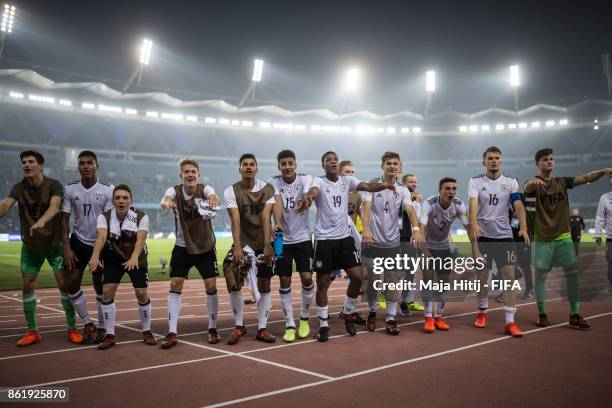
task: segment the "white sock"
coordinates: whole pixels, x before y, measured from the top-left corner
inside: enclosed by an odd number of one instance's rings
[[[264,293],[260,291],[260,298],[257,303],[258,317],[258,329],[265,329],[267,326],[267,322],[271,305],[271,293],[269,292]]]
[[[244,326],[243,315],[244,303],[243,296],[241,291],[234,291],[230,293],[230,305],[234,314],[235,326]]]
[[[74,294],[69,294],[68,296],[74,308],[77,312],[81,319],[82,319],[85,324],[93,323],[91,319],[88,312],[86,299],[82,290],[80,290]]]
[[[442,317],[444,312],[445,302],[444,297],[444,293],[439,293],[437,296],[436,308],[435,312],[434,317]]]
[[[116,309],[115,304],[113,299],[108,303],[104,303],[101,305],[104,322],[104,327],[106,331],[106,334],[115,335],[115,325]]]
[[[377,297],[373,297],[375,298],[368,298],[368,311],[372,313],[376,312],[377,308]]]
[[[345,299],[343,310],[343,314],[348,315],[350,315],[354,313],[356,308],[357,300],[356,298],[352,298],[347,295]]]
[[[309,313],[309,308],[313,298],[314,294],[314,283],[309,287],[302,286],[302,292],[301,290],[302,300],[302,307],[300,317],[303,318],[308,318]]]
[[[147,298],[147,301],[142,304],[138,301],[138,309],[142,327],[142,331],[149,331],[151,324],[151,300]]]
[[[206,298],[206,302],[208,313],[208,317],[209,321],[208,328],[211,329],[216,329],[216,326],[218,314],[218,309],[219,299],[218,292],[215,290],[214,294],[207,294]]]
[[[484,298],[482,299],[478,299],[478,306],[480,313],[487,313],[488,305],[488,298]]]
[[[516,308],[515,308],[504,306],[505,320],[506,325],[514,322],[514,318],[516,313]]]
[[[433,317],[433,306],[431,294],[431,290],[425,289],[422,293],[423,304],[424,308],[424,317]]]
[[[295,324],[293,314],[292,297],[291,292],[291,288],[281,288],[279,289],[281,305],[286,324],[286,327],[294,327],[295,329]]]
[[[181,304],[181,293],[170,291],[168,295],[168,306],[169,332],[177,334],[177,329],[178,319],[180,314]]]
[[[323,307],[317,306],[317,315],[319,319],[319,323],[320,327],[328,327],[328,317],[329,319],[328,310],[328,306]]]
[[[102,299],[103,301],[102,295],[96,295],[96,302],[98,318],[98,325],[101,329],[105,327],[104,319],[104,315],[102,305]]]
[[[396,320],[398,302],[396,301],[387,301],[387,312],[386,321],[395,320]]]

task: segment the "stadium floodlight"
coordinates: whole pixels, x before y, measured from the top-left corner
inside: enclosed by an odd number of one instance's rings
[[[403,126],[400,130],[400,132],[405,134],[406,133],[410,133],[410,128],[404,127]]]
[[[138,113],[139,112],[135,109],[131,108],[126,108],[124,112],[129,115],[137,115]]]
[[[354,93],[358,90],[359,86],[360,74],[359,70],[356,68],[352,68],[347,71],[345,79],[345,90],[349,93]]]
[[[559,121],[559,125],[564,126],[568,125],[568,123],[569,123],[567,119],[562,119]]]
[[[298,124],[296,125],[295,126],[295,130],[303,131],[306,130],[306,125],[302,124]]]
[[[390,134],[394,134],[396,133],[396,129],[393,127],[387,127],[387,133]]]
[[[505,126],[504,124],[497,124],[495,127],[495,129],[499,131],[504,130]]]
[[[478,125],[470,125],[469,127],[469,131],[471,132],[475,132],[478,131],[479,128]]]
[[[19,92],[11,91],[9,94],[9,95],[11,98],[22,99],[24,98],[24,94]]]
[[[540,126],[540,122],[538,121],[534,121],[536,122],[532,122],[531,125],[532,128],[539,128]]]
[[[413,127],[412,130],[413,133],[419,133],[423,130],[419,127]]]
[[[271,123],[269,122],[260,122],[259,125],[260,128],[271,128]]]
[[[482,131],[490,131],[490,125],[482,125],[481,128]]]
[[[508,126],[509,129],[515,129],[517,128],[517,124],[515,123],[509,123]]]
[[[216,120],[218,119],[210,117],[206,117],[205,119],[205,123],[210,124],[214,124],[218,121]]]
[[[60,99],[59,102],[60,105],[65,106],[72,106],[72,101],[64,99]]]
[[[152,41],[146,38],[145,38],[141,47],[140,56],[140,61],[139,59],[140,64],[147,65],[149,64],[152,49],[153,43]]]
[[[7,3],[3,5],[2,18],[0,24],[0,58],[2,57],[6,39],[7,35],[11,33],[13,29],[14,20],[16,11],[16,7]]]
[[[321,131],[321,125],[311,125],[310,129],[311,131],[315,131],[316,132]]]
[[[426,73],[426,91],[430,93],[432,93],[436,91],[436,72],[432,70],[428,70]]]
[[[254,61],[253,70],[252,81],[255,82],[261,82],[263,70],[264,62],[264,60],[260,59],[255,59]]]
[[[463,125],[459,127],[459,131],[463,133],[467,132],[468,130],[468,126]]]
[[[515,112],[518,112],[518,89],[520,85],[520,75],[519,66],[515,64],[510,66],[510,85],[513,89],[514,97],[514,102]]]
[[[553,120],[549,120],[545,122],[545,126],[547,127],[551,127],[555,125],[555,121]]]
[[[253,126],[253,122],[252,121],[248,121],[244,120],[246,121],[242,121],[241,126],[244,127],[251,127]]]
[[[522,123],[519,123],[518,127],[521,129],[524,129],[528,127],[528,124],[524,122],[520,122]]]
[[[87,102],[83,102],[82,104],[82,108],[87,109],[95,109],[95,104]]]
[[[231,123],[229,119],[225,118],[220,118],[218,122],[221,125],[229,125]]]

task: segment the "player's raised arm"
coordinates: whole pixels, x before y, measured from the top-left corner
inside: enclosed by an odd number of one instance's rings
[[[10,197],[6,197],[0,204],[0,218],[4,217],[8,211],[16,201],[14,198]]]
[[[598,180],[605,175],[612,177],[612,168],[606,168],[599,170],[590,172],[580,176],[574,177],[574,186],[578,186],[590,183]]]
[[[361,182],[357,185],[356,190],[359,191],[365,191],[370,192],[372,193],[381,191],[385,189],[392,190],[390,191],[395,191],[395,185],[392,183],[387,182],[381,183],[371,183]]]
[[[62,197],[55,195],[51,198],[49,208],[45,212],[34,225],[30,228],[30,235],[32,235],[38,230],[44,228],[47,222],[49,221],[59,213],[62,201]]]
[[[304,199],[298,201],[295,212],[297,213],[301,213],[305,210],[311,206],[312,202],[318,195],[320,191],[319,187],[313,184],[310,188],[306,194],[304,194]]]

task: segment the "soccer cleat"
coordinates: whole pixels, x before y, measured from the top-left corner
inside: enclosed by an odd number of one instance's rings
[[[143,332],[143,340],[145,344],[150,345],[155,345],[157,344],[157,340],[154,336],[150,330],[148,330]]]
[[[368,330],[372,332],[375,331],[376,327],[376,313],[375,311],[373,312],[369,312],[368,314],[367,323],[366,325]]]
[[[400,302],[399,307],[400,305],[400,315],[405,316],[411,316],[411,311],[409,308],[407,303],[405,302]]]
[[[98,349],[101,350],[106,350],[114,346],[115,344],[115,336],[110,334],[107,334],[102,342],[98,345]]]
[[[386,321],[386,326],[385,330],[387,334],[392,335],[394,336],[399,335],[400,331],[395,320],[390,320]]]
[[[211,344],[216,344],[220,342],[220,337],[216,328],[209,328],[208,331],[208,343]]]
[[[540,313],[537,320],[536,325],[540,327],[546,327],[550,326],[550,323],[548,319],[547,318],[547,314],[545,313]]]
[[[531,289],[525,289],[525,290],[521,297],[522,300],[532,300],[534,297],[533,290]]]
[[[570,315],[569,325],[570,327],[579,329],[586,330],[591,328],[590,324],[583,318],[578,314],[572,314],[574,315]]]
[[[522,337],[523,333],[517,326],[514,322],[513,322],[506,324],[505,330],[505,334],[510,335],[513,337]]]
[[[97,329],[96,327],[96,335],[94,339],[94,344],[100,344],[104,339],[106,335],[106,332],[104,328],[102,328],[98,327]]]
[[[303,339],[309,336],[310,332],[310,327],[308,318],[300,318],[300,321],[298,329],[298,338]]]
[[[71,343],[76,344],[82,344],[83,342],[83,337],[79,331],[75,328],[72,328],[68,330],[68,338]]]
[[[434,324],[437,330],[446,331],[447,331],[451,328],[450,327],[445,321],[442,317],[434,317]]]
[[[161,348],[164,349],[169,349],[175,346],[178,342],[176,333],[171,332],[166,335],[161,344]]]
[[[42,337],[38,331],[30,331],[25,334],[17,343],[18,348],[19,347],[25,347],[40,342]]]
[[[436,329],[433,317],[427,317],[425,318],[424,327],[424,332],[429,334],[434,333]]]
[[[409,309],[413,311],[417,311],[421,312],[424,311],[424,307],[418,303],[416,302],[410,302],[408,305]]]
[[[329,338],[329,327],[321,327],[319,330],[319,331],[315,337],[316,340],[320,342],[327,342]]]
[[[290,343],[296,340],[296,331],[295,327],[287,327],[285,332],[282,338],[284,342]]]
[[[350,316],[352,323],[358,325],[366,325],[366,320],[361,317],[357,312],[355,312],[350,315]]]
[[[274,343],[276,339],[273,335],[268,332],[265,328],[257,330],[256,339],[257,340],[267,343]]]
[[[82,334],[83,338],[83,340],[82,344],[87,344],[85,345],[93,344],[94,342],[95,337],[96,329],[95,325],[93,323],[89,323],[84,325]]]
[[[475,327],[480,328],[485,328],[487,323],[487,319],[488,319],[487,313],[480,312],[477,316],[474,323]]]
[[[229,338],[227,342],[228,345],[234,345],[238,343],[241,337],[245,335],[247,331],[245,326],[235,326],[234,330]]]
[[[344,322],[345,324],[345,328],[348,334],[352,336],[356,335],[357,330],[356,332],[355,323],[353,317],[356,313],[355,313],[351,315],[346,315],[342,313],[340,313],[340,317]]]

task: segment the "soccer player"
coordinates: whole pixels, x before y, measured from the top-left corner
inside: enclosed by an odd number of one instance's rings
[[[102,310],[102,302],[103,290],[101,270],[92,271],[92,279],[96,295],[98,322],[97,329],[89,316],[86,299],[81,287],[83,273],[92,254],[96,238],[96,231],[97,219],[100,214],[112,208],[112,192],[115,186],[96,177],[99,166],[96,154],[90,151],[82,151],[78,157],[78,169],[81,179],[67,184],[64,188],[64,195],[61,209],[64,255],[64,270],[67,282],[68,296],[78,314],[84,322],[83,335],[83,344],[89,344],[94,343],[98,344],[105,338],[104,322]],[[71,215],[73,219],[73,224],[71,229],[70,222]]]
[[[296,330],[294,318],[291,291],[291,278],[294,260],[302,283],[300,320],[297,332],[297,336],[302,339],[307,337],[310,333],[308,314],[314,293],[314,285],[312,277],[313,250],[309,222],[308,211],[299,214],[294,211],[298,203],[311,186],[312,182],[312,176],[296,172],[297,166],[295,153],[290,150],[283,150],[277,154],[278,169],[282,173],[267,180],[274,188],[276,204],[275,209],[283,209],[280,215],[275,214],[275,218],[283,233],[283,257],[275,261],[275,274],[279,276],[280,282],[279,289],[281,304],[286,323],[286,329],[282,339],[286,342],[293,342],[296,336]]]
[[[124,274],[128,273],[138,301],[138,309],[143,331],[143,340],[145,344],[156,345],[156,340],[150,329],[151,317],[151,301],[147,295],[148,278],[146,241],[149,223],[149,217],[141,211],[132,208],[133,200],[131,189],[126,185],[120,184],[113,189],[113,208],[99,215],[97,221],[97,236],[89,266],[93,272],[102,267],[103,279],[103,299],[102,306],[106,335],[97,348],[101,350],[106,350],[115,345],[115,329],[116,307],[114,301],[115,294]]]
[[[377,293],[373,286],[373,282],[376,278],[373,274],[373,259],[378,257],[387,258],[394,258],[401,253],[400,246],[399,222],[400,209],[406,212],[413,225],[414,240],[418,243],[423,241],[417,222],[416,210],[412,205],[409,189],[397,182],[400,166],[400,157],[398,153],[387,151],[381,157],[383,175],[370,181],[370,183],[386,183],[395,184],[395,191],[384,190],[376,193],[362,192],[363,206],[361,213],[364,222],[362,255],[364,274],[368,283],[367,287],[368,309],[367,329],[374,332],[376,324]],[[387,307],[386,322],[386,333],[392,335],[398,335],[400,331],[396,321],[398,294],[397,290],[385,290]],[[398,271],[394,269],[384,271],[383,278],[385,282],[397,284],[398,280]]]
[[[299,214],[311,205],[314,200],[317,207],[315,234],[315,247],[314,251],[315,269],[317,273],[317,288],[316,292],[317,312],[320,328],[316,337],[317,341],[325,342],[329,339],[328,312],[328,301],[327,292],[332,280],[332,274],[339,269],[345,270],[350,279],[344,304],[343,310],[340,315],[344,320],[347,332],[352,336],[356,334],[354,323],[357,298],[360,292],[362,271],[360,257],[350,232],[349,221],[347,216],[349,193],[356,191],[378,192],[386,189],[395,190],[395,183],[364,183],[351,176],[343,176],[339,175],[338,157],[336,152],[325,152],[321,159],[322,165],[325,171],[325,176],[315,177],[312,186],[298,205],[296,210]]]
[[[568,298],[570,305],[570,314],[569,325],[574,328],[589,329],[591,325],[579,315],[579,288],[577,260],[572,241],[569,225],[568,190],[597,180],[605,175],[612,176],[612,168],[595,171],[576,177],[553,177],[554,163],[553,149],[547,148],[536,151],[535,160],[540,174],[528,181],[525,185],[525,195],[526,203],[534,209],[529,213],[534,215],[534,238],[535,288],[538,311],[537,325],[541,327],[549,326],[550,322],[547,317],[545,306],[546,293],[545,284],[547,273],[555,266],[562,267],[565,273]]]
[[[255,339],[268,343],[275,342],[275,337],[266,330],[267,322],[271,305],[270,281],[273,274],[274,257],[271,242],[271,217],[273,208],[275,204],[274,189],[271,185],[256,178],[258,167],[254,154],[246,153],[239,158],[239,171],[241,175],[241,180],[224,190],[224,201],[230,216],[233,241],[233,252],[234,260],[239,264],[245,262],[245,256],[252,260],[252,265],[256,268],[257,286],[260,293],[260,297],[257,302],[258,316],[258,330]],[[235,318],[235,329],[227,342],[230,346],[237,344],[240,338],[247,332],[243,322],[243,293],[239,290],[230,292],[230,302]],[[255,261],[262,254],[263,262]]]
[[[41,336],[38,330],[36,315],[37,300],[35,290],[37,277],[46,258],[52,269],[61,294],[61,302],[67,320],[69,341],[76,344],[82,343],[83,337],[75,327],[75,312],[66,292],[66,283],[62,272],[63,264],[63,255],[61,227],[61,218],[59,214],[63,193],[62,185],[56,180],[43,176],[44,160],[43,155],[37,151],[27,150],[20,153],[21,167],[24,174],[23,180],[13,186],[9,195],[0,204],[0,219],[4,216],[14,203],[18,201],[21,226],[22,245],[21,250],[21,270],[23,281],[23,295],[22,299],[24,315],[27,323],[28,331],[16,344],[21,347],[27,346],[40,342]]]
[[[571,211],[571,215],[569,220],[569,224],[571,232],[571,237],[574,244],[574,248],[576,253],[576,256],[579,257],[579,253],[581,237],[582,232],[585,228],[585,225],[583,217],[580,214],[579,208],[573,208]]]
[[[167,213],[173,211],[175,221],[176,239],[170,262],[170,290],[168,296],[168,309],[169,331],[161,344],[161,349],[169,349],[177,344],[177,327],[181,304],[181,291],[191,268],[195,267],[203,279],[206,293],[206,303],[208,314],[208,342],[213,345],[219,342],[220,338],[216,328],[219,301],[216,286],[216,279],[219,275],[215,247],[216,242],[211,221],[217,215],[215,210],[219,204],[219,200],[212,187],[200,183],[200,167],[197,161],[190,159],[182,159],[179,164],[179,173],[182,183],[169,188],[165,192],[161,202],[161,208]]]
[[[357,219],[362,217],[360,213],[362,199],[358,192],[351,192],[349,195],[348,209],[348,213],[359,232],[359,228],[357,228],[358,223],[362,223]],[[355,170],[352,161],[348,160],[345,160],[340,162],[339,166],[340,170],[340,174],[344,176],[355,176]]]
[[[600,197],[596,215],[595,228],[595,239],[598,246],[602,246],[602,239],[601,235],[603,229],[606,233],[606,258],[608,267],[607,274],[609,284],[607,291],[608,295],[612,295],[612,192],[608,192]],[[610,178],[610,184],[612,187],[612,178]]]
[[[409,257],[417,257],[417,248],[411,244],[412,236],[412,225],[409,218],[406,213],[402,209],[402,226],[400,229],[400,240],[402,252],[408,254]],[[424,311],[423,306],[415,301],[415,296],[416,290],[406,289],[402,291],[400,305],[400,313],[404,316],[410,316],[412,311]],[[418,180],[417,176],[411,173],[407,173],[402,176],[401,180],[401,184],[407,187],[410,192],[412,203],[415,208],[418,216],[420,205],[422,201],[422,195],[416,191],[418,184]],[[405,281],[414,282],[415,275],[414,271],[403,271],[403,275],[402,279]]]
[[[511,283],[515,280],[516,254],[508,213],[510,205],[514,206],[519,222],[519,234],[529,244],[529,238],[527,233],[525,209],[521,200],[518,181],[512,176],[502,174],[502,156],[499,148],[491,145],[483,154],[483,164],[486,169],[486,173],[470,179],[468,191],[469,202],[470,236],[473,248],[477,248],[474,258],[480,255],[486,258],[487,267],[477,271],[478,278],[481,288],[477,295],[479,312],[474,324],[478,328],[485,328],[487,323],[488,291],[486,286],[490,269],[494,262],[504,281]],[[522,333],[513,320],[516,313],[516,297],[514,291],[509,289],[504,291],[503,299],[504,305],[506,334],[521,338]]]
[[[452,258],[450,247],[449,238],[452,222],[456,219],[460,220],[469,232],[470,227],[466,209],[464,203],[456,197],[457,184],[456,180],[450,177],[445,177],[439,181],[439,193],[426,199],[421,206],[419,217],[419,224],[426,236],[426,248],[424,252],[427,262],[428,269],[423,270],[423,282],[433,282],[434,274],[437,281],[441,283],[448,282],[451,270],[445,267],[447,264],[446,260]],[[436,307],[434,313],[431,290],[422,290],[425,313],[424,331],[431,334],[437,330],[448,331],[450,328],[443,318],[443,313],[445,305],[444,292],[439,290],[436,294]],[[434,268],[428,268],[433,262]]]
[[[509,217],[516,249],[516,256],[517,265],[516,275],[518,280],[520,277],[519,269],[524,277],[525,284],[525,288],[521,298],[523,300],[529,300],[533,299],[533,278],[531,258],[531,249],[529,244],[526,244],[524,238],[519,234],[520,230],[520,225],[517,214],[512,205],[509,211]],[[503,291],[496,299],[501,303],[503,300]],[[523,193],[519,193],[522,202],[525,207],[524,195]]]

